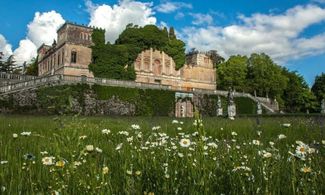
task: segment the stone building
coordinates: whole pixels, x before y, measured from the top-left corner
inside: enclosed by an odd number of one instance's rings
[[[134,64],[136,73],[136,82],[143,83],[159,84],[169,86],[173,89],[178,90],[192,91],[194,89],[199,89],[216,90],[216,71],[214,67],[211,59],[204,53],[197,53],[187,56],[186,64],[181,68],[177,70],[173,59],[165,53],[157,50],[150,49],[144,51],[139,54]]]
[[[89,27],[84,26],[70,23],[66,23],[60,27],[57,32],[57,42],[55,42],[50,46],[44,44],[39,47],[37,51],[38,53],[38,75],[43,76],[57,74],[93,77],[93,74],[89,71],[88,66],[91,62],[92,56],[90,47],[93,43],[92,42],[91,36],[93,29]]]
[[[134,64],[136,75],[136,82],[142,83],[159,84],[169,86],[173,89],[191,91],[194,89],[201,89],[216,90],[216,72],[213,66],[212,60],[205,53],[197,53],[187,56],[186,63],[183,67],[176,71],[174,60],[164,52],[156,50],[150,49],[144,51],[139,54]],[[89,71],[88,67],[92,59],[92,52],[90,47],[93,43],[91,37],[93,30],[92,28],[71,23],[66,23],[57,30],[57,42],[55,42],[50,46],[44,44],[39,47],[38,52],[38,66],[39,76],[44,76],[56,74],[93,77],[93,73]]]

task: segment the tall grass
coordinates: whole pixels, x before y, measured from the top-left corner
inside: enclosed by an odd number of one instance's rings
[[[240,118],[233,121],[217,118],[204,118],[202,125],[198,117],[194,126],[194,119],[182,119],[174,122],[171,118],[140,118],[74,117],[68,116],[62,117],[0,116],[0,180],[1,194],[87,194],[225,194],[325,194],[325,177],[324,173],[325,163],[324,127],[322,123],[312,118],[262,118],[258,124],[255,118]],[[55,157],[52,165],[45,165],[43,161],[45,157]],[[189,139],[190,145],[185,145],[183,141]],[[21,134],[22,132],[31,132],[30,136]],[[287,137],[279,139],[280,133]],[[18,138],[14,138],[13,134],[17,134]],[[292,126],[282,126],[287,123]],[[300,152],[301,147],[306,150]]]

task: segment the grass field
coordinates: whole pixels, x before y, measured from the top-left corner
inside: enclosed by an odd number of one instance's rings
[[[0,116],[0,194],[162,194],[325,194],[325,135],[324,118],[317,117],[313,118],[293,117],[285,118],[261,118],[258,126],[256,118],[240,118],[233,121],[215,118],[203,118],[202,123],[198,118],[194,119],[148,118],[71,117],[14,116]]]

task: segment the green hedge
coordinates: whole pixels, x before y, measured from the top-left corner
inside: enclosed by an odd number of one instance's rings
[[[175,93],[171,91],[158,90],[148,89],[139,89],[131,88],[115,87],[94,85],[92,88],[97,96],[98,99],[103,100],[107,100],[113,97],[113,96],[123,101],[134,104],[136,107],[136,116],[167,116],[174,112]]]

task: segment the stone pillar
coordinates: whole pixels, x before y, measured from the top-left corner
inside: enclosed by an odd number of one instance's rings
[[[173,68],[173,61],[171,57],[169,58],[170,62],[170,66],[169,69],[170,67],[169,75],[173,75],[173,70],[172,72]]]
[[[149,64],[150,68],[150,72],[154,71],[153,70],[153,65],[152,67],[153,63],[153,50],[154,49],[150,48],[150,66]]]
[[[141,52],[141,60],[140,71],[143,71],[144,69],[144,52]]]
[[[234,94],[232,90],[230,89],[229,88],[228,95],[228,117],[229,119],[234,120],[234,118],[236,115],[236,106],[234,102]]]
[[[165,74],[165,54],[166,53],[162,52],[162,74]]]
[[[262,114],[262,110],[261,103],[259,102],[257,102],[257,114],[260,115]]]

